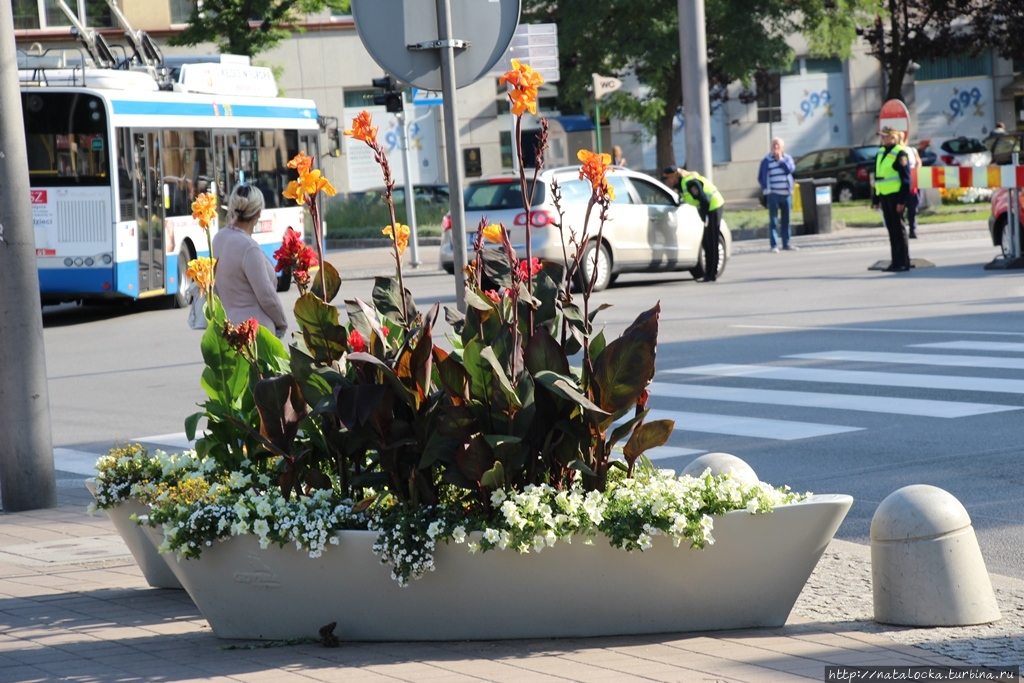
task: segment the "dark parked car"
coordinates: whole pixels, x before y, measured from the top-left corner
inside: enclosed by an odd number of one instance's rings
[[[1021,149],[1024,144],[1024,132],[1018,131],[1018,132],[992,136],[984,140],[984,144],[991,151],[992,159],[992,163],[996,165],[1007,165],[1012,164],[1012,155],[1015,151],[1020,154],[1019,161],[1024,161],[1024,150]]]
[[[795,178],[797,182],[804,179],[817,178],[835,178],[836,182],[833,191],[834,201],[843,202],[871,197],[870,175],[874,172],[875,160],[879,147],[875,145],[824,149],[809,153],[796,160]]]

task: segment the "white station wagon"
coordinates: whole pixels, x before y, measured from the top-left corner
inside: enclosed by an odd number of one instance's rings
[[[677,194],[662,183],[645,174],[614,167],[606,176],[615,194],[604,229],[597,266],[596,290],[606,288],[620,273],[688,271],[695,279],[704,277],[704,259],[702,247],[703,224],[695,207],[681,202]],[[543,170],[539,175],[533,198],[531,214],[533,256],[563,262],[563,232],[567,250],[570,230],[581,234],[591,191],[590,181],[579,179],[579,166]],[[525,258],[525,213],[519,175],[502,175],[468,182],[464,192],[468,254],[472,258],[472,241],[481,218],[490,223],[502,223],[509,232],[512,245],[520,258]],[[450,273],[454,273],[450,217],[446,215],[439,259],[441,267]],[[723,219],[718,243],[719,255],[718,277],[722,274],[731,252],[731,233]],[[558,219],[551,186],[552,179],[557,181],[564,218],[562,233],[556,226]],[[589,234],[596,238],[599,225],[597,208],[591,214]],[[592,255],[584,259],[585,275],[589,278],[593,263]],[[528,169],[526,176],[529,182],[534,173]],[[589,251],[597,247],[592,240]]]

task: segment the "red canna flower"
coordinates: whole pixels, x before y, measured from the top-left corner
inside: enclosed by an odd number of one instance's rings
[[[223,333],[223,337],[229,344],[232,348],[241,353],[248,350],[256,341],[256,337],[259,327],[258,320],[251,318],[237,326],[233,326],[229,321],[226,321]]]
[[[290,270],[301,279],[303,274],[319,263],[314,249],[301,241],[301,235],[290,227],[288,227],[283,238],[282,245],[273,255],[276,261],[275,272]]]
[[[367,345],[365,339],[358,330],[353,329],[351,333],[348,335],[347,344],[352,352],[365,352],[367,349]]]
[[[491,301],[496,304],[500,303],[501,298],[496,290],[491,289],[484,291],[484,295]]]
[[[542,270],[542,265],[539,258],[534,257],[529,265],[525,259],[520,262],[519,267],[519,276],[520,280],[525,282],[526,280]]]

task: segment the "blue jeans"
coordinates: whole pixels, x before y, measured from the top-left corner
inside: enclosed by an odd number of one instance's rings
[[[793,196],[770,193],[766,196],[769,213],[769,232],[770,246],[775,249],[778,245],[778,230],[779,224],[778,215],[781,211],[781,225],[782,247],[788,248],[790,240],[790,214]]]

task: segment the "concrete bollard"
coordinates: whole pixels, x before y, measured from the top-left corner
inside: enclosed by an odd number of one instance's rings
[[[716,476],[730,472],[736,480],[745,484],[757,484],[759,480],[755,472],[745,461],[731,454],[718,452],[709,453],[699,456],[690,463],[680,472],[680,476],[687,475],[698,477],[710,467],[712,475]]]
[[[937,487],[926,485],[913,485],[899,489],[883,500],[873,516],[870,528],[873,596],[875,620],[881,623],[912,626],[959,626],[993,622],[1001,617],[984,561],[967,511],[953,495]]]

